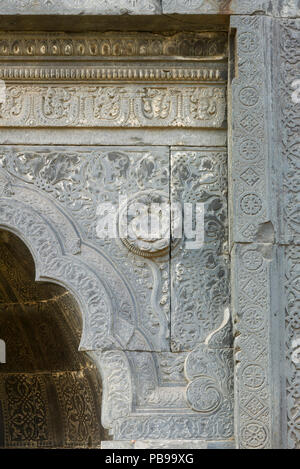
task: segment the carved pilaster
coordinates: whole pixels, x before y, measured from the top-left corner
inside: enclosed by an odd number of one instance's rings
[[[273,287],[272,272],[276,263],[273,250],[275,222],[272,186],[271,159],[272,152],[271,99],[271,71],[270,46],[272,36],[271,19],[264,17],[232,17],[231,26],[236,30],[236,58],[232,57],[236,74],[231,83],[230,96],[230,177],[229,186],[231,190],[230,205],[232,264],[232,290],[235,330],[235,415],[237,444],[239,448],[250,448],[254,449],[269,448],[276,444],[276,432],[273,423],[277,413],[278,399],[276,405],[273,400],[272,351],[272,307]]]

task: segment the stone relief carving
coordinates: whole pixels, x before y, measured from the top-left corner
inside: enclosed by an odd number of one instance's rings
[[[280,103],[278,107],[280,115],[279,129],[281,145],[280,153],[280,157],[285,163],[283,167],[284,172],[283,179],[284,188],[281,209],[281,215],[282,225],[280,228],[282,241],[284,242],[293,240],[298,243],[300,236],[300,225],[297,209],[299,201],[299,174],[300,170],[299,159],[299,103],[293,101],[292,97],[293,93],[292,83],[299,78],[299,59],[300,37],[300,22],[286,20],[280,23],[278,34],[280,34],[280,55],[279,64],[280,70],[279,89]]]
[[[232,113],[231,122],[234,127],[232,138],[233,146],[232,151],[234,156],[232,172],[237,181],[234,187],[233,206],[234,213],[236,213],[238,222],[233,226],[233,239],[238,242],[250,241],[254,240],[259,224],[266,222],[270,219],[270,208],[268,204],[268,195],[266,191],[265,179],[267,174],[268,148],[269,138],[267,125],[269,108],[265,105],[266,81],[266,73],[263,44],[263,31],[268,31],[266,25],[259,17],[244,17],[236,21],[232,20],[232,26],[238,27],[238,63],[239,77],[232,80]]]
[[[113,307],[126,322],[127,335],[120,330],[120,338],[128,337],[128,348],[134,349],[134,345],[129,344],[136,321],[140,324],[139,328],[152,340],[154,350],[169,350],[168,336],[169,310],[169,272],[168,255],[157,264],[129,254],[128,249],[117,239],[98,239],[97,234],[97,209],[100,202],[111,203],[117,208],[120,195],[127,195],[138,190],[142,194],[156,187],[162,193],[169,197],[169,161],[168,152],[165,147],[151,148],[125,147],[69,147],[43,148],[23,147],[21,152],[17,147],[1,147],[1,165],[11,174],[42,191],[71,214],[79,225],[83,235],[98,245],[102,252],[109,256],[110,263],[114,263],[115,274],[107,262],[105,270],[103,255],[100,263],[96,264],[95,269],[100,270],[115,293],[114,300],[120,302]],[[95,253],[83,253],[90,265],[95,264]],[[116,285],[117,270],[123,272],[123,280]],[[149,349],[149,345],[143,344],[142,349]],[[131,278],[130,286],[124,278]],[[121,329],[121,324],[116,322],[116,327]],[[131,297],[135,298],[133,306]],[[123,295],[129,290],[127,297]]]
[[[234,244],[232,255],[232,283],[235,347],[235,379],[236,435],[238,448],[258,449],[271,447],[273,443],[270,371],[271,363],[270,344],[270,274],[272,265],[272,240],[268,238],[264,247],[254,242],[261,226],[273,219],[271,209],[269,154],[270,135],[267,123],[272,114],[264,97],[269,93],[268,83],[270,70],[266,68],[265,41],[271,34],[271,23],[268,18],[254,17],[236,17],[231,20],[232,27],[237,29],[238,76],[232,80],[232,115],[229,121],[233,129],[232,142],[232,159],[231,180],[233,187],[231,206],[233,215],[232,240]]]
[[[188,403],[194,410],[207,415],[219,412],[225,416],[227,413],[227,423],[228,437],[232,436],[233,432],[233,370],[232,349],[211,349],[206,345],[200,345],[192,352],[188,356],[185,365],[185,374],[189,380],[189,384],[186,391]]]
[[[286,374],[286,396],[285,396],[287,408],[287,447],[290,449],[299,449],[300,434],[299,423],[299,397],[300,375],[300,361],[299,357],[300,349],[300,326],[299,315],[300,293],[299,280],[300,278],[299,273],[300,250],[299,246],[291,246],[285,248],[284,259],[285,257],[285,281],[284,285],[285,295],[285,352],[286,354],[284,363],[285,363],[284,369]]]
[[[226,79],[226,68],[219,64],[216,67],[213,63],[207,64],[206,68],[189,66],[188,68],[178,67],[175,62],[168,68],[153,64],[152,67],[140,65],[131,67],[125,66],[119,63],[118,66],[107,66],[105,62],[100,65],[94,66],[79,66],[72,68],[64,65],[59,67],[52,64],[51,68],[41,65],[18,66],[6,65],[0,67],[0,79],[10,82],[42,82],[46,80],[49,82],[79,82],[83,80],[90,82],[97,82],[102,81],[112,83],[125,81],[130,82],[135,82],[139,80],[146,82],[166,82],[170,83],[175,82],[202,82],[206,83],[212,82],[223,83]]]
[[[186,148],[172,150],[171,157],[171,187],[172,199],[174,203],[178,200],[184,203],[204,203],[204,245],[198,248],[189,250],[185,248],[186,238],[182,240],[181,250],[173,250],[171,264],[172,290],[172,319],[171,346],[173,351],[191,350],[198,344],[205,341],[208,335],[219,327],[224,317],[224,311],[228,306],[229,297],[228,274],[229,270],[227,248],[227,152],[221,149],[215,151]]]
[[[267,448],[271,446],[271,399],[269,373],[270,369],[270,358],[269,343],[266,339],[270,326],[270,320],[268,316],[268,305],[270,301],[270,287],[266,280],[270,274],[270,261],[264,258],[260,251],[259,245],[249,247],[235,246],[233,270],[234,274],[233,285],[233,291],[239,292],[235,300],[235,330],[236,366],[235,370],[236,396],[238,400],[238,432],[239,444],[241,448],[250,448],[254,449]]]
[[[133,156],[137,160],[132,169],[135,173],[135,180],[144,190],[156,176],[168,195],[169,179],[168,172],[162,169],[168,166],[168,153],[163,153],[161,148],[157,149],[161,158],[153,158],[146,152],[146,156],[135,147],[129,152],[101,148],[101,159],[99,159],[99,149],[93,148],[94,157],[84,158],[87,149],[82,149],[82,153],[68,148],[35,149],[28,147],[19,152],[17,148],[2,147],[1,158],[1,165],[15,181],[22,180],[27,187],[16,191],[21,201],[41,207],[46,205],[36,199],[36,195],[28,193],[37,190],[43,193],[46,201],[50,196],[65,209],[70,211],[70,201],[63,197],[65,187],[65,179],[70,179],[74,186],[78,185],[77,174],[88,175],[80,189],[80,193],[87,194],[90,186],[94,187],[92,173],[87,169],[91,163],[99,182],[99,175],[102,174],[103,182],[110,191],[102,190],[100,200],[106,200],[109,193],[112,201],[116,200],[117,193],[114,189],[123,187],[123,176],[130,171],[130,161]],[[137,407],[150,409],[154,408],[169,409],[169,412],[179,409],[187,415],[176,420],[169,414],[168,423],[179,429],[181,425],[197,429],[199,437],[204,437],[206,431],[202,432],[191,412],[190,401],[195,402],[198,387],[202,385],[199,380],[191,385],[194,397],[187,400],[186,394],[186,381],[183,374],[183,364],[186,354],[181,358],[176,354],[167,354],[159,358],[159,366],[155,367],[153,354],[130,352],[128,362],[123,352],[114,350],[99,355],[99,364],[107,391],[104,387],[103,424],[118,438],[124,438],[118,429],[121,419],[125,427],[131,420],[134,412],[133,401]],[[214,430],[208,436],[211,440],[228,438],[230,433],[232,414],[232,408],[227,401],[226,406],[208,412],[210,421],[215,421]],[[66,285],[65,263],[60,261],[50,264],[47,259],[47,278],[63,278]],[[137,350],[145,350],[145,342],[140,334],[131,330],[127,347]],[[95,250],[89,251],[84,242],[80,241],[80,252],[90,269],[94,269],[95,259]],[[154,426],[156,421],[154,417],[147,418],[147,425],[144,416],[135,419],[137,426],[131,433],[137,438],[141,436],[141,426]],[[93,336],[100,328],[100,322],[92,325],[93,339],[88,337],[82,341],[91,343],[93,348],[103,347],[103,336]],[[67,286],[76,292],[82,287],[78,284],[73,284],[71,279]],[[132,380],[131,375],[135,376],[134,392],[135,398],[128,387]],[[126,372],[120,381],[120,377],[125,369],[125,364],[131,362],[131,370]],[[166,281],[169,275],[162,262],[159,267],[159,271],[166,272]],[[121,323],[121,335],[126,336],[126,325]],[[68,274],[74,269],[73,262],[67,264]],[[124,296],[124,287],[120,285],[112,288],[122,291]],[[145,432],[153,437],[156,433],[149,429]],[[221,161],[215,160],[222,166],[222,154],[217,154]],[[107,279],[111,275],[104,271],[103,278]],[[130,178],[127,178],[129,186],[122,188],[125,192],[130,186]],[[63,223],[58,223],[57,228],[63,230]],[[91,290],[87,289],[86,298],[90,297]],[[165,383],[172,384],[172,393]],[[145,267],[142,262],[142,269],[138,272],[139,276]],[[203,419],[206,426],[207,410]],[[115,303],[113,307],[115,312],[119,311]],[[164,162],[165,157],[165,163],[160,168],[159,161]],[[85,223],[76,216],[77,222]],[[4,220],[6,225],[11,216]],[[199,402],[197,412],[201,411]],[[157,376],[157,368],[161,370]],[[87,198],[80,196],[79,200]],[[51,214],[48,209],[45,213]],[[148,180],[151,173],[152,179]]]
[[[293,97],[293,84],[299,77],[300,24],[299,20],[285,20],[276,24],[276,32],[279,36],[280,53],[276,64],[279,68],[280,74],[277,78],[277,90],[279,101],[277,106],[278,114],[278,130],[280,145],[278,155],[282,170],[280,185],[284,186],[280,203],[281,214],[280,219],[281,223],[279,236],[282,244],[282,262],[283,268],[282,276],[284,284],[283,292],[285,315],[284,327],[285,331],[284,341],[285,353],[283,368],[286,380],[286,393],[284,397],[286,409],[287,437],[285,442],[287,448],[294,449],[299,448],[300,435],[299,422],[299,397],[300,369],[298,357],[300,340],[299,315],[299,261],[300,257],[299,246],[300,235],[299,212],[299,174],[300,170],[299,159],[299,104]]]
[[[5,175],[5,186],[12,180],[12,198],[1,191],[0,224],[10,229],[29,237],[32,229],[34,238],[28,242],[36,253],[35,244],[44,246],[46,256],[39,250],[35,256],[40,278],[57,281],[73,292],[83,310],[84,324],[81,349],[90,351],[103,376],[103,424],[116,439],[186,439],[225,440],[233,437],[232,370],[232,351],[228,339],[231,334],[228,318],[224,312],[228,310],[227,213],[226,149],[191,149],[184,151],[167,147],[83,147],[75,146],[61,147],[49,146],[0,146],[0,165]],[[2,122],[13,126],[70,127],[210,127],[225,127],[225,67],[213,66],[188,67],[187,72],[172,71],[170,79],[182,83],[169,85],[106,83],[120,78],[110,77],[105,67],[104,85],[36,84],[36,79],[43,81],[43,75],[37,73],[34,80],[24,68],[13,72],[19,84],[12,84],[12,74],[7,87],[7,102],[1,107]],[[168,201],[171,197],[190,202],[203,201],[207,212],[205,245],[199,256],[203,269],[202,276],[207,295],[203,308],[199,313],[196,334],[188,334],[190,323],[173,348],[179,353],[170,353],[170,323],[171,319],[170,246],[174,252],[173,260],[178,263],[181,253],[179,243],[175,240],[153,242],[136,235],[120,239],[101,239],[97,236],[98,206],[101,202],[117,204],[120,195],[128,195],[134,200],[157,199]],[[180,268],[175,271],[180,288],[184,282],[186,291],[180,290],[181,300],[198,289],[199,276],[190,258],[181,260],[185,267],[193,269],[193,278],[189,284]],[[1,44],[3,54],[29,54],[38,48],[41,54],[44,47],[36,38],[36,43],[9,45],[8,53]],[[219,54],[219,49],[208,44],[200,50],[200,44],[191,39],[185,46],[193,57]],[[181,38],[175,38],[174,49],[165,39],[160,38],[161,54],[174,54],[182,50]],[[58,252],[52,255],[42,221],[34,230],[34,217],[44,221],[52,234]],[[73,56],[77,43],[66,44],[62,39],[57,49],[59,54]],[[193,375],[191,363],[196,356],[206,362],[205,371],[196,368]],[[70,78],[50,72],[45,82]],[[149,81],[163,81],[163,76],[153,77],[149,69]],[[84,81],[88,76],[86,66],[81,77],[70,76]],[[150,38],[144,54],[150,54],[152,45]],[[111,51],[94,49],[102,57]],[[120,56],[124,53],[116,47],[112,55]],[[147,66],[139,78],[146,81]],[[185,80],[197,80],[197,84],[184,84]],[[129,71],[119,79],[127,82]],[[192,351],[204,339],[207,343]],[[10,211],[1,210],[2,203]],[[29,78],[28,86],[21,82]],[[196,302],[204,303],[200,296]],[[169,174],[170,165],[174,175]]]
[[[148,87],[132,85],[122,86],[89,86],[83,85],[75,87],[67,86],[38,86],[30,85],[14,86],[8,85],[6,88],[7,98],[5,103],[1,105],[0,123],[2,126],[69,127],[177,127],[185,126],[190,127],[222,127],[225,119],[225,87],[167,87],[162,85],[158,87]]]
[[[1,226],[12,230],[29,245],[36,263],[38,278],[52,279],[65,286],[79,298],[79,303],[83,309],[83,335],[87,346],[94,347],[103,344],[115,346],[115,341],[110,335],[110,329],[111,303],[103,286],[100,281],[88,267],[78,260],[72,260],[63,255],[60,243],[57,237],[57,233],[40,214],[24,203],[15,200],[2,198],[0,204],[0,220]]]
[[[13,57],[22,61],[26,58],[34,57],[35,62],[47,57],[71,58],[75,61],[83,57],[88,58],[93,58],[93,62],[103,58],[141,58],[168,57],[219,58],[226,58],[228,54],[227,33],[221,32],[191,32],[167,34],[149,33],[111,32],[107,33],[87,33],[83,34],[79,33],[68,34],[60,33],[23,33],[14,32],[13,34],[5,33],[0,33],[0,59]],[[127,62],[127,69],[130,69]]]

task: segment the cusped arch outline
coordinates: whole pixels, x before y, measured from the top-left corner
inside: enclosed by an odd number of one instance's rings
[[[112,308],[109,297],[104,286],[91,269],[77,256],[66,253],[63,242],[54,226],[48,220],[29,205],[9,198],[0,198],[0,227],[15,234],[26,244],[34,259],[36,270],[36,281],[49,281],[62,286],[72,293],[77,301],[81,310],[83,325],[80,350],[96,350],[100,348],[112,349],[121,347],[111,333],[112,324]]]
[[[78,256],[67,253],[60,235],[45,216],[39,213],[28,204],[10,198],[0,197],[0,228],[12,233],[19,237],[28,248],[34,260],[36,272],[35,280],[55,283],[67,289],[75,298],[81,311],[83,324],[81,342],[78,350],[86,351],[96,364],[101,375],[103,388],[102,411],[102,425],[113,433],[113,426],[116,419],[130,415],[132,404],[131,371],[125,353],[120,350],[115,350],[121,346],[111,333],[112,312],[109,298],[104,287],[91,269]],[[101,353],[100,348],[112,349]]]

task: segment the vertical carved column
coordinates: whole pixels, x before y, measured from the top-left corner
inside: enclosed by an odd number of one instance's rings
[[[232,81],[230,101],[230,155],[231,219],[232,285],[232,292],[235,328],[235,414],[237,447],[241,448],[258,449],[277,446],[273,422],[276,418],[278,403],[274,401],[272,392],[275,381],[272,372],[272,312],[271,298],[275,298],[272,284],[273,272],[276,267],[276,251],[274,247],[274,216],[272,206],[272,172],[271,168],[272,148],[271,121],[272,117],[271,102],[271,58],[272,19],[265,17],[241,17],[231,18],[231,27],[236,29],[236,56],[230,59],[235,62],[235,76]]]
[[[277,19],[273,30],[277,39],[276,49],[277,53],[274,58],[274,91],[277,97],[275,110],[277,138],[277,158],[278,176],[277,180],[280,209],[280,225],[279,232],[281,281],[280,285],[281,299],[279,331],[281,339],[281,345],[278,363],[280,363],[280,374],[282,378],[282,398],[281,402],[282,410],[280,425],[283,448],[300,449],[299,400],[300,376],[300,269],[299,265],[300,255],[299,189],[300,166],[299,162],[300,102],[300,20]]]

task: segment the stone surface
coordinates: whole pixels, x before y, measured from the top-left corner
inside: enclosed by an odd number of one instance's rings
[[[0,226],[13,231],[29,244],[36,264],[37,278],[56,281],[72,291],[83,314],[82,349],[89,350],[103,377],[103,423],[116,441],[102,443],[105,448],[206,447],[231,447],[235,436],[238,448],[299,447],[298,415],[299,411],[299,284],[298,157],[299,21],[283,19],[300,15],[298,1],[207,1],[116,2],[36,2],[26,1],[17,3],[1,1],[2,15],[21,13],[46,16],[56,14],[110,15],[130,14],[134,25],[134,15],[168,15],[171,30],[183,28],[182,16],[187,17],[192,29],[205,27],[207,15],[217,20],[211,32],[168,35],[160,33],[139,35],[124,33],[62,34],[2,33],[0,48],[0,77],[5,80],[7,100],[1,94],[0,121],[6,128],[1,137]],[[130,238],[127,243],[100,242],[96,236],[96,206],[99,201],[115,201],[118,193],[126,190],[140,201],[140,191],[155,189],[174,199],[204,201],[208,225],[203,248],[191,255],[172,248],[172,260],[162,258],[169,246],[149,248],[149,239]],[[233,40],[230,52],[228,182],[226,171],[226,115],[227,59],[226,34],[215,32],[221,14],[230,15]],[[231,257],[233,326],[228,300],[228,258]],[[227,183],[229,187],[230,241],[227,232]],[[153,20],[153,29],[167,30]],[[233,404],[236,424],[233,430]]]
[[[15,0],[1,0],[0,7],[0,15],[61,15],[65,16],[70,15],[92,16],[119,15],[148,15],[177,14],[190,15],[194,14],[207,15],[249,15],[263,13],[274,16],[289,17],[295,17],[299,15],[300,7],[299,0],[256,0],[249,2],[249,0],[122,0],[120,1],[114,0]]]
[[[175,0],[162,0],[162,5],[163,13],[203,14],[252,14],[257,11],[265,11],[268,3],[266,0],[256,0],[250,2],[246,0]]]
[[[208,444],[204,441],[198,440],[193,441],[179,440],[168,440],[164,441],[152,440],[144,440],[142,441],[111,441],[103,442],[101,446],[103,450],[104,449],[207,449]]]
[[[281,195],[279,203],[280,222],[279,229],[280,246],[279,251],[280,255],[278,279],[281,299],[279,320],[276,325],[280,339],[275,348],[275,352],[281,361],[279,373],[283,380],[283,387],[281,423],[282,431],[281,436],[282,440],[281,445],[290,449],[299,448],[300,434],[298,422],[299,408],[298,392],[300,379],[299,354],[300,333],[299,328],[299,250],[300,238],[299,215],[299,177],[300,173],[299,158],[299,114],[300,110],[299,91],[300,70],[299,66],[300,42],[300,24],[299,20],[277,20],[274,26],[274,33],[278,39],[278,54],[273,57],[273,67],[280,70],[273,81],[277,97],[275,111],[276,120],[275,133],[277,141],[281,143],[276,148],[277,185],[276,189]]]
[[[201,343],[222,324],[225,311],[229,306],[229,282],[227,246],[228,234],[227,205],[227,150],[222,148],[214,150],[189,147],[180,147],[171,149],[171,191],[172,203],[200,204],[203,209],[204,225],[203,236],[197,233],[197,237],[192,240],[185,235],[173,253],[171,264],[171,275],[173,288],[171,298],[172,307],[171,318],[171,347],[173,351],[192,350],[196,345]]]
[[[160,0],[124,0],[118,1],[114,0],[110,1],[106,0],[20,0],[2,0],[0,6],[0,14],[18,14],[43,15],[47,14],[70,15],[90,15],[119,15],[132,14],[130,15],[161,14]]]
[[[269,169],[271,155],[271,130],[267,122],[272,119],[271,108],[271,101],[266,99],[270,90],[270,79],[271,69],[270,56],[266,60],[266,54],[272,53],[269,49],[265,51],[265,36],[269,37],[271,42],[271,25],[270,20],[257,17],[232,17],[232,27],[237,27],[237,58],[238,75],[233,78],[230,94],[229,119],[232,130],[231,138],[232,166],[232,177],[235,181],[233,192],[231,211],[233,224],[231,230],[233,242],[250,242],[258,238],[259,227],[270,221],[274,222],[272,207],[271,176]]]

